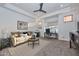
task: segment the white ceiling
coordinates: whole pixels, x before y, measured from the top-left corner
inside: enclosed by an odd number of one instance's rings
[[[68,7],[72,5],[71,3],[44,3],[43,6],[43,10],[47,11],[46,15],[47,14],[48,14],[58,10],[62,9],[66,7]],[[38,15],[34,12],[32,11],[37,10],[38,10],[40,6],[38,5],[41,3],[14,3],[11,5],[13,5],[17,7],[22,9],[31,14]],[[45,13],[41,13],[44,14],[45,16]],[[62,5],[63,5],[63,6],[62,7]]]
[[[34,14],[36,17],[40,15],[41,17],[43,15],[52,13],[58,10],[60,10],[67,7],[79,6],[79,3],[44,3],[43,6],[43,10],[44,10],[48,13],[41,13],[43,12],[37,13],[38,12],[34,12],[32,11],[37,10],[41,7],[40,6],[39,4],[41,3],[10,3],[10,4],[23,10],[29,13],[30,14]],[[1,6],[5,4],[0,3],[0,7]],[[6,4],[7,4],[7,3],[6,2]]]

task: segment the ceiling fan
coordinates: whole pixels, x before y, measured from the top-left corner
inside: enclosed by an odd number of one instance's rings
[[[40,8],[39,9],[34,11],[34,12],[38,12],[39,11],[45,13],[47,12],[43,10],[42,11],[43,3],[40,3]]]

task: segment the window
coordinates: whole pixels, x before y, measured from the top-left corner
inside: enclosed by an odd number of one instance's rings
[[[71,15],[67,16],[64,16],[64,22],[68,22],[72,21],[73,16]]]

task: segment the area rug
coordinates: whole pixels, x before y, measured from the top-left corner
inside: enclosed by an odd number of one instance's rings
[[[27,43],[19,45],[19,46],[8,48],[9,52],[11,56],[33,56],[34,55],[44,47],[50,43],[50,41],[48,41],[40,39],[40,45],[35,45],[35,47],[33,49],[31,45],[29,47]]]

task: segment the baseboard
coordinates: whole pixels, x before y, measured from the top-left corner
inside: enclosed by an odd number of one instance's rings
[[[59,40],[67,41],[71,41],[70,40],[66,38],[61,38],[60,36]]]

